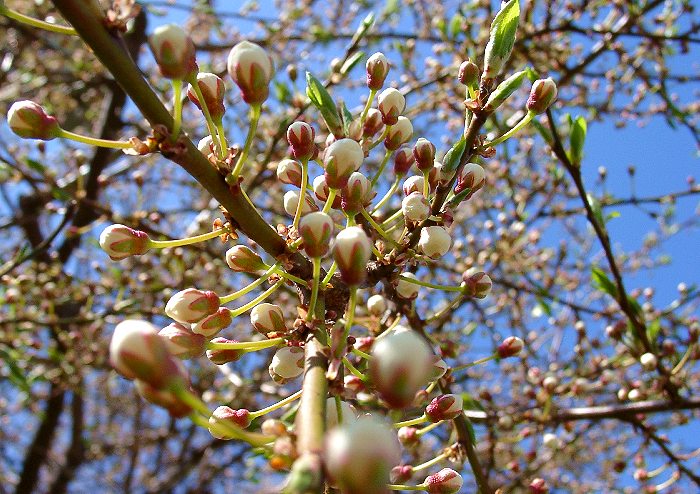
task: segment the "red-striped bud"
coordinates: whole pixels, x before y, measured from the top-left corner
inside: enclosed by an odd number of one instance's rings
[[[299,160],[308,160],[314,155],[315,149],[315,132],[312,126],[306,122],[296,121],[289,126],[286,134],[287,140],[292,150],[292,153],[295,158]]]
[[[395,152],[394,159],[394,172],[397,177],[403,177],[410,169],[415,162],[415,157],[414,157],[412,149],[408,147],[402,147]]]
[[[544,113],[555,100],[557,96],[557,87],[552,78],[536,80],[533,84],[526,105],[527,110],[536,114]]]
[[[287,332],[287,329],[282,308],[276,305],[267,303],[260,303],[251,309],[250,320],[255,330],[265,336],[269,333],[275,333],[282,334]]]
[[[423,176],[414,175],[407,178],[404,182],[402,188],[404,195],[408,196],[413,193],[416,192],[423,194],[424,180]]]
[[[207,316],[198,322],[192,325],[192,330],[194,333],[202,335],[206,338],[211,338],[230,325],[232,321],[231,311],[225,307],[219,307],[217,312]]]
[[[429,494],[455,494],[459,492],[463,484],[463,480],[460,474],[449,468],[444,468],[437,473],[430,475],[425,479],[424,483]]]
[[[369,89],[376,90],[381,89],[388,74],[389,70],[389,62],[383,53],[378,52],[370,56],[366,63],[367,85]]]
[[[370,203],[374,195],[370,182],[361,172],[353,172],[350,176],[346,185],[341,191],[341,206],[344,212],[350,215],[356,215],[365,207]]]
[[[324,157],[324,167],[325,171],[324,176],[329,187],[335,189],[341,189],[346,185],[349,178],[352,173],[359,169],[364,159],[364,153],[359,143],[351,139],[344,138],[334,142],[325,150]]]
[[[387,135],[384,141],[384,146],[389,150],[395,150],[410,140],[413,134],[413,127],[411,121],[407,118],[403,116],[400,116],[395,124],[391,126]]]
[[[462,171],[455,187],[455,195],[463,191],[463,190],[470,189],[469,198],[475,192],[483,187],[485,183],[485,173],[483,168],[479,165],[475,163],[467,163]]]
[[[464,293],[469,296],[481,299],[485,298],[490,292],[492,288],[492,280],[485,272],[477,272],[476,273],[463,275],[463,285]]]
[[[264,49],[257,44],[246,41],[242,41],[233,47],[229,54],[227,64],[228,72],[241,91],[242,97],[247,104],[261,104],[268,98],[270,81],[273,75],[274,67],[271,59]]]
[[[271,377],[277,384],[283,384],[290,380],[295,378],[303,373],[304,363],[304,349],[300,347],[282,347],[277,350],[268,369]]]
[[[227,264],[234,272],[256,273],[267,268],[261,257],[256,253],[252,251],[249,247],[242,245],[235,245],[226,252],[225,256]]]
[[[477,65],[470,60],[462,62],[459,68],[458,79],[460,83],[473,88],[477,86],[479,77],[479,69]]]
[[[38,139],[47,141],[58,137],[60,131],[60,127],[56,118],[47,114],[43,107],[34,102],[25,100],[13,103],[8,112],[7,117],[7,121],[10,128],[14,133],[20,137],[30,139]]]
[[[344,282],[351,286],[358,286],[367,278],[366,266],[372,254],[372,244],[369,238],[360,227],[349,227],[340,232],[336,237],[335,243],[333,249],[333,255]]]
[[[191,329],[179,323],[175,322],[163,328],[158,333],[166,343],[169,352],[174,356],[183,359],[188,359],[198,357],[204,354],[205,351],[206,339],[203,335],[194,333]]]
[[[382,115],[380,111],[376,109],[372,108],[368,111],[362,130],[364,138],[368,138],[375,135],[382,129],[383,125]]]
[[[463,407],[463,401],[461,396],[453,394],[446,394],[435,398],[426,406],[425,413],[429,420],[434,423],[446,420],[451,420],[456,418],[462,413]]]
[[[427,139],[421,137],[416,142],[412,150],[418,169],[422,171],[427,171],[432,169],[434,165],[436,149],[435,145]]]
[[[498,347],[497,352],[500,358],[506,358],[518,355],[522,350],[524,346],[523,340],[515,336],[511,336],[504,339],[502,343]]]
[[[161,72],[164,77],[171,79],[185,80],[197,73],[198,69],[195,57],[195,46],[191,39],[180,26],[173,24],[166,25],[157,27],[149,38],[149,45]]]
[[[216,312],[219,307],[219,297],[213,291],[204,291],[193,288],[188,288],[173,295],[166,305],[165,312],[169,317],[180,323],[194,323],[200,321],[205,317]]]
[[[301,195],[301,191],[292,190],[286,192],[283,198],[283,206],[286,213],[293,217],[295,216]],[[301,214],[306,214],[315,211],[319,209],[311,196],[305,192],[304,196]]]
[[[312,212],[302,217],[299,226],[299,233],[303,240],[303,247],[308,256],[320,258],[325,256],[328,252],[334,225],[332,218],[328,214],[321,212]]]
[[[329,188],[324,175],[321,175],[314,178],[312,185],[313,190],[316,197],[321,201],[326,201],[328,197],[329,192]],[[333,201],[332,208],[335,209],[341,209],[341,196],[336,195]]]
[[[197,82],[210,115],[214,120],[218,120],[222,118],[225,112],[224,100],[224,96],[226,88],[223,80],[215,74],[211,73],[199,73],[197,76]],[[188,97],[198,108],[202,109],[202,104],[192,86],[190,85],[187,92]]]
[[[218,406],[209,419],[209,431],[212,436],[218,439],[229,440],[237,436],[231,434],[230,430],[231,426],[237,430],[246,428],[251,424],[250,412],[244,409],[234,410],[227,406]],[[228,423],[229,427],[226,426]]]
[[[135,255],[141,255],[149,250],[149,237],[146,232],[135,230],[124,225],[115,224],[106,228],[101,234],[99,240],[99,244],[112,260],[120,260]]]
[[[230,362],[237,361],[244,353],[244,351],[235,349],[207,349],[206,354],[207,358],[213,363],[217,365],[223,365]],[[211,343],[237,343],[237,340],[232,340],[221,337],[217,337],[211,340]]]
[[[388,88],[381,92],[378,97],[378,108],[381,113],[383,123],[387,125],[395,125],[397,122],[399,117],[405,109],[406,104],[404,96],[395,88]]]

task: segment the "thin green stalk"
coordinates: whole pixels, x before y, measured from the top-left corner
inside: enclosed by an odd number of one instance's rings
[[[293,402],[301,397],[302,391],[301,389],[295,393],[283,399],[276,403],[264,408],[254,412],[251,412],[249,416],[253,419],[261,416],[276,410],[288,404]]]
[[[392,126],[390,125],[386,125],[384,130],[378,139],[378,140],[371,144],[369,149],[371,150],[373,149],[384,141],[384,140],[388,135]]]
[[[372,217],[363,207],[361,213],[374,229],[388,242],[393,245],[396,245],[396,242],[388,236],[388,235],[376,221]]]
[[[174,122],[172,135],[171,138],[174,143],[177,139],[180,132],[182,121],[182,93],[183,81],[179,79],[173,79],[172,81],[174,104],[173,110],[174,116],[173,114]]]
[[[256,132],[259,119],[261,115],[261,104],[256,104],[251,106],[251,117],[248,132],[244,146],[244,147],[239,157],[233,170],[230,175],[233,179],[234,184],[241,171],[249,153]]]
[[[399,275],[400,279],[407,282],[425,287],[446,291],[455,292],[461,292],[462,288],[459,286],[450,286],[435,284],[407,277],[403,275]]]
[[[322,281],[322,286],[323,284],[324,288],[327,286],[336,270],[337,270],[337,262],[335,261],[334,260],[326,275]]]
[[[130,141],[119,141],[109,140],[85,136],[60,128],[57,137],[69,139],[78,142],[94,146],[116,149],[128,149],[133,147]]]
[[[414,467],[413,468],[413,472],[429,468],[437,464],[441,461],[448,458],[450,455],[449,451],[439,455],[434,458]]]
[[[356,348],[354,348],[350,351],[354,354],[364,359],[369,360],[373,357],[371,355]]]
[[[322,211],[324,213],[328,213],[330,210],[337,194],[337,190],[335,189],[329,189],[329,191],[327,199]]]
[[[224,150],[224,158],[228,153],[228,148],[225,130],[223,126],[223,120],[220,116],[215,122],[217,132],[219,136],[220,144]]]
[[[308,285],[308,282],[296,276],[290,274],[283,270],[283,268],[279,267],[274,271],[274,274],[276,274],[288,280],[301,285],[304,286]]]
[[[351,363],[347,358],[348,357],[342,357],[342,361],[345,366],[351,373],[352,374],[357,377],[364,382],[368,382],[368,378]]]
[[[236,317],[251,309],[256,305],[260,303],[273,293],[285,283],[285,279],[280,279],[264,292],[246,304],[232,311],[231,312],[231,316],[235,318]]]
[[[368,113],[371,107],[377,92],[378,91],[374,89],[370,89],[370,93],[368,99],[364,108],[361,115],[360,122],[360,129],[362,129]]]
[[[150,240],[148,244],[150,248],[170,248],[194,244],[216,238],[217,237],[229,231],[228,228],[221,228],[214,231],[191,237],[181,239],[160,241]]]
[[[393,151],[387,149],[383,158],[376,173],[372,179],[371,184],[372,188],[374,187],[381,176],[389,160],[393,153]]]
[[[243,342],[215,342],[211,341],[207,343],[206,348],[209,350],[235,350],[256,351],[278,346],[285,343],[285,339],[281,337],[264,340]]]
[[[479,359],[471,363],[461,365],[452,367],[452,371],[454,372],[462,370],[486,363],[499,357],[497,353],[492,355]]]
[[[423,435],[440,426],[441,424],[445,422],[446,421],[441,421],[433,423],[423,428],[419,429],[416,433],[418,435]]]
[[[305,197],[307,188],[308,180],[308,158],[300,161],[302,172],[301,185],[300,189],[301,193],[300,199],[298,202],[293,222],[293,229],[298,231],[299,222],[301,218],[304,202],[302,199]]]
[[[321,264],[321,259],[317,257],[312,258],[313,272],[312,291],[307,315],[306,319],[309,321],[313,320],[316,303],[318,297],[320,272]]]
[[[394,427],[398,429],[402,427],[406,427],[420,424],[428,421],[428,417],[424,414],[419,417],[412,419],[400,422],[394,423]]]
[[[403,490],[424,491],[425,491],[427,487],[423,484],[418,485],[414,486],[409,485],[391,484],[387,484],[387,488],[391,490],[395,490],[399,491]]]
[[[396,178],[389,189],[386,193],[374,207],[372,210],[372,214],[378,212],[383,206],[394,194],[398,188],[400,182],[400,178],[396,176]]]
[[[253,282],[247,286],[237,291],[225,296],[220,297],[219,301],[222,305],[230,302],[250,292],[265,282],[280,266],[279,264],[275,264],[268,269],[263,275]]]
[[[500,137],[484,145],[485,148],[492,147],[505,141],[511,137],[528,124],[536,115],[534,112],[528,112],[514,127]]]
[[[223,144],[222,137],[218,134],[216,123],[211,116],[208,107],[205,103],[204,97],[198,83],[196,74],[187,82],[189,82],[200,104],[201,110],[204,116],[209,133],[218,150],[218,155],[220,159],[225,158],[225,144]]]
[[[18,22],[34,27],[61,34],[77,36],[77,32],[72,27],[57,25],[40,20],[23,14],[8,8],[4,5],[0,5],[0,15],[3,15]]]
[[[340,397],[341,396],[335,395],[334,398],[336,411],[337,419],[337,423],[342,425],[343,421],[343,416],[342,401]]]

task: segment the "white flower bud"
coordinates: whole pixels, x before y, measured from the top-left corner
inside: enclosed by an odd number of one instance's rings
[[[404,181],[402,189],[405,196],[408,196],[414,192],[419,192],[422,196],[424,184],[424,177],[415,175],[410,177],[409,177]]]
[[[341,191],[341,206],[344,212],[348,214],[357,214],[370,203],[374,194],[369,180],[361,172],[353,172],[350,176],[346,185]]]
[[[13,103],[8,112],[7,117],[7,121],[8,125],[13,132],[20,137],[30,139],[38,139],[47,141],[56,138],[60,132],[60,127],[56,118],[47,114],[43,107],[31,101],[24,100]]]
[[[176,322],[174,322],[160,330],[158,334],[163,338],[170,353],[174,356],[183,359],[188,359],[198,357],[204,354],[205,350],[206,341],[205,337],[200,334],[196,334],[188,327]]]
[[[382,120],[385,125],[393,125],[397,123],[398,117],[402,114],[405,109],[406,104],[404,96],[396,89],[392,88],[387,88],[378,95],[378,108],[382,115]]]
[[[397,150],[403,144],[409,141],[413,134],[413,127],[411,121],[407,118],[403,116],[399,116],[396,124],[392,125],[384,141],[384,146],[389,150]]]
[[[521,338],[514,336],[510,336],[505,338],[502,343],[498,347],[497,352],[500,358],[506,358],[518,355],[522,350],[524,346],[524,342]]]
[[[419,285],[410,282],[400,278],[396,286],[396,292],[399,297],[406,299],[413,299],[417,297],[419,290]],[[417,279],[416,275],[410,272],[405,272],[401,275],[406,278]]]
[[[299,232],[303,240],[303,247],[306,253],[312,258],[317,257],[319,258],[324,256],[328,253],[330,242],[334,227],[333,219],[327,214],[322,212],[313,212],[303,216],[299,224]]]
[[[640,363],[644,369],[644,370],[649,371],[656,369],[658,363],[658,359],[654,354],[650,353],[644,353],[640,358]]]
[[[438,226],[429,226],[429,227],[422,228],[418,245],[419,248],[424,254],[432,259],[437,259],[443,256],[449,251],[451,244],[451,236],[444,227]]]
[[[382,316],[387,310],[388,306],[386,298],[378,294],[370,296],[367,302],[367,309],[370,314],[376,317]]]
[[[389,63],[385,55],[379,51],[370,56],[366,63],[367,83],[368,89],[377,90],[381,89],[388,74],[389,70]]]
[[[269,83],[273,75],[273,64],[271,59],[264,49],[257,44],[246,41],[242,41],[233,47],[229,54],[227,64],[228,72],[241,91],[244,101],[249,104],[261,104],[266,100],[269,94]]]
[[[465,273],[463,276],[463,288],[466,295],[481,299],[485,298],[491,291],[492,287],[492,280],[485,272],[476,272],[472,274]]]
[[[526,105],[527,110],[536,114],[544,113],[555,100],[557,96],[557,87],[552,78],[536,80],[533,84]]]
[[[372,244],[369,238],[360,227],[350,227],[343,230],[337,235],[333,249],[333,255],[344,282],[351,286],[356,286],[361,284],[366,278],[366,266],[372,254]]]
[[[191,39],[180,26],[173,24],[167,24],[156,28],[153,33],[149,38],[149,45],[158,65],[162,75],[167,78],[172,79],[185,80],[189,77],[197,73],[198,69],[195,57],[195,48]]]
[[[301,195],[300,191],[293,190],[285,193],[283,201],[285,212],[289,215],[293,217],[295,216],[299,200]],[[302,214],[306,214],[318,210],[318,207],[313,200],[308,194],[304,194],[305,200],[302,209]]]
[[[412,150],[415,160],[418,169],[422,171],[428,171],[433,168],[435,159],[436,148],[434,144],[421,136],[416,142]]]
[[[312,187],[315,195],[319,200],[324,202],[328,199],[329,189],[324,174],[319,176],[315,177],[312,183]],[[332,209],[339,209],[341,206],[341,197],[337,194],[333,200]]]
[[[324,157],[324,174],[328,187],[335,189],[341,189],[346,185],[349,178],[352,173],[359,169],[364,159],[364,153],[358,142],[351,139],[343,138],[334,142],[325,150]]]
[[[216,312],[219,307],[219,298],[213,291],[203,291],[193,288],[188,288],[173,295],[166,305],[165,312],[169,317],[180,323],[195,323]]]
[[[550,449],[554,450],[559,449],[560,445],[559,438],[555,434],[551,433],[547,433],[543,435],[542,441],[544,446]]]
[[[475,192],[483,187],[485,183],[485,173],[483,168],[479,165],[475,163],[467,163],[463,169],[455,187],[455,195],[467,189],[470,189],[469,198]]]
[[[424,483],[429,494],[455,494],[459,492],[463,484],[463,480],[460,474],[454,470],[449,468],[444,468],[438,472],[425,478]]]
[[[418,223],[423,221],[429,217],[431,211],[429,203],[422,193],[418,192],[413,192],[402,200],[402,210],[404,217],[407,222]]]
[[[201,92],[210,115],[215,120],[221,119],[225,113],[224,96],[226,88],[223,80],[214,73],[197,73],[197,83]],[[188,98],[201,110],[202,106],[192,86],[193,85],[189,85],[187,93]]]
[[[260,303],[251,309],[250,317],[251,323],[258,332],[264,335],[271,333],[286,333],[287,329],[282,308],[276,305],[268,303]]]
[[[214,152],[214,143],[211,135],[210,135],[203,138],[198,142],[197,147],[200,152],[207,157]]]
[[[277,350],[268,369],[271,377],[277,384],[283,384],[290,380],[295,378],[302,374],[304,369],[304,349],[300,347],[287,347],[286,346]]]
[[[301,166],[297,161],[289,159],[285,159],[280,161],[277,167],[276,174],[278,179],[283,183],[293,185],[300,188],[302,179],[302,170]]]
[[[148,251],[150,239],[146,232],[135,230],[124,225],[114,224],[106,228],[101,234],[99,240],[99,244],[112,260],[120,260],[128,257],[132,255],[141,255]]]
[[[225,256],[227,264],[234,272],[256,273],[261,270],[266,269],[267,267],[258,254],[252,251],[249,247],[242,245],[236,245],[227,250]]]
[[[315,149],[315,132],[312,126],[306,122],[298,121],[294,121],[288,128],[286,136],[294,157],[299,160],[308,160],[314,155]]]
[[[222,330],[230,325],[232,321],[231,311],[225,307],[219,307],[219,309],[214,313],[205,317],[198,322],[192,325],[192,332],[198,334],[202,335],[207,338],[212,338]]]

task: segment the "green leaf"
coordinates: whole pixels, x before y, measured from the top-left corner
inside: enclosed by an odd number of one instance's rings
[[[474,410],[485,411],[485,409],[478,400],[473,397],[470,393],[464,392],[461,395],[463,402],[463,410]]]
[[[580,167],[583,156],[583,152],[587,131],[587,124],[585,119],[581,115],[571,122],[570,134],[569,139],[570,147],[569,158],[575,166]]]
[[[521,86],[527,72],[523,70],[515,73],[499,84],[490,96],[485,106],[485,111],[494,111]]]
[[[343,65],[340,70],[340,75],[347,75],[365,56],[365,51],[358,51],[349,58],[346,61]]]
[[[289,89],[287,85],[278,81],[274,81],[273,83],[275,94],[276,99],[281,102],[288,102],[291,94]]]
[[[615,284],[611,281],[603,270],[597,267],[592,267],[592,276],[595,287],[599,290],[615,298],[617,297],[617,288]]]
[[[602,212],[602,208],[599,201],[595,197],[590,194],[587,194],[587,200],[592,210],[593,214],[595,220],[601,228],[605,229],[605,223]]]
[[[26,393],[29,393],[30,389],[29,383],[26,377],[26,373],[17,365],[14,352],[9,352],[0,347],[0,358],[7,366],[9,370],[9,378],[12,383]]]
[[[306,72],[307,87],[306,92],[311,102],[320,112],[329,130],[337,137],[341,137],[343,133],[341,118],[338,113],[336,105],[332,98],[321,82],[313,76],[310,72]]]
[[[372,27],[374,23],[375,17],[374,13],[370,12],[363,20],[360,25],[357,29],[353,36],[351,44],[356,45],[366,34]]]
[[[27,157],[26,161],[29,168],[42,174],[46,171],[46,167],[38,161],[28,158]]]
[[[489,40],[485,52],[485,57],[484,78],[489,79],[495,78],[502,70],[512,51],[515,40],[519,19],[520,9],[518,0],[510,0],[503,6],[494,19],[491,25]]]
[[[343,129],[345,135],[349,135],[350,131],[350,126],[353,120],[352,114],[348,109],[344,101],[341,104],[341,112],[343,119]]]
[[[457,143],[456,143],[448,150],[443,159],[443,165],[444,169],[450,173],[454,173],[457,169],[459,165],[460,160],[466,146],[466,142],[463,135]]]
[[[455,14],[450,21],[449,26],[449,37],[452,39],[456,39],[458,35],[462,32],[462,28],[464,20],[463,16],[459,14]]]

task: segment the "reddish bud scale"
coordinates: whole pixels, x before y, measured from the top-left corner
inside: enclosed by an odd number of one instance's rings
[[[305,122],[297,121],[289,125],[286,136],[294,157],[299,160],[306,160],[311,159],[315,151],[315,132],[312,126]]]

